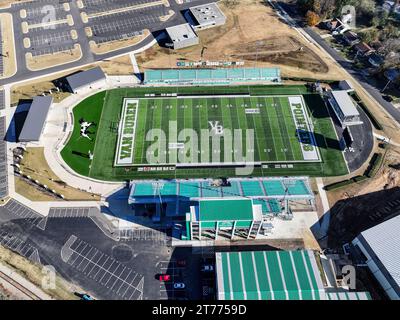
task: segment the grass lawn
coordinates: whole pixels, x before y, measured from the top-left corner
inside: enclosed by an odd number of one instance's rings
[[[118,181],[142,178],[174,178],[235,176],[235,168],[230,167],[186,168],[178,168],[172,171],[143,172],[132,166],[118,167],[114,166],[118,133],[116,128],[120,121],[124,98],[138,98],[137,118],[132,165],[147,164],[149,146],[155,143],[163,146],[150,155],[161,157],[164,152],[166,163],[172,164],[166,139],[155,138],[151,141],[145,141],[146,133],[151,129],[162,129],[169,138],[170,120],[177,122],[177,133],[186,128],[192,128],[197,134],[203,129],[210,129],[210,122],[218,121],[225,130],[245,129],[253,129],[255,134],[254,149],[250,150],[256,162],[268,163],[268,167],[255,167],[252,176],[294,175],[331,176],[346,174],[347,170],[328,111],[320,95],[308,94],[305,86],[278,86],[250,86],[228,87],[133,88],[117,89],[99,93],[87,99],[74,108],[74,130],[61,155],[71,168],[80,174],[101,180]],[[311,161],[304,158],[302,146],[296,134],[296,126],[287,95],[295,95],[304,99],[304,107],[314,127],[314,133],[319,159]],[[185,147],[185,156],[195,162],[204,162],[202,156],[206,159],[214,153],[220,153],[219,158],[224,162],[224,145],[222,141],[219,150],[210,142],[207,150],[199,148],[193,152]],[[79,121],[82,117],[87,122],[93,122],[98,125],[90,128],[92,141],[80,136],[80,126]],[[178,93],[181,98],[169,97],[158,99],[145,96],[150,93],[158,94]],[[227,93],[234,95],[251,95],[236,97],[208,97]],[[246,109],[257,109],[256,115],[245,111]],[[90,150],[94,155],[92,164],[88,156]],[[207,97],[188,97],[203,94]],[[243,131],[242,142],[245,143],[245,135]],[[286,163],[291,163],[292,167],[288,168]]]

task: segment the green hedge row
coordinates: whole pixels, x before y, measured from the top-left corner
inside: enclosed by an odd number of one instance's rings
[[[335,183],[325,186],[324,190],[329,191],[335,190],[340,188],[351,184],[355,182],[354,181],[350,179],[351,180],[345,180]]]
[[[356,101],[358,104],[363,110],[369,118],[371,121],[371,122],[375,128],[375,129],[379,130],[383,130],[383,126],[381,124],[376,118],[370,111],[366,105],[362,102],[358,95],[354,92],[350,94]]]
[[[366,177],[368,176],[363,175],[361,176],[357,176],[352,178],[353,181],[356,182],[361,182],[370,178]]]
[[[361,182],[366,180],[375,176],[381,165],[383,159],[383,155],[379,153],[375,153],[372,157],[370,163],[368,167],[364,173],[364,175],[358,176],[356,176],[350,179],[338,182],[328,185],[323,188],[327,191],[330,191],[338,189],[351,184]]]
[[[379,153],[375,153],[372,157],[369,165],[367,169],[364,174],[366,176],[369,178],[371,178],[375,176],[381,165],[383,159],[383,155]]]
[[[312,78],[302,77],[282,77],[282,80],[286,80],[297,81],[311,82],[314,83],[318,81],[318,80]],[[320,82],[330,84],[336,83],[339,81],[335,80],[320,80]]]
[[[336,183],[330,184],[332,185],[325,186],[325,190],[330,191],[338,189],[351,184],[361,182],[366,180],[370,178],[369,177],[364,175],[360,176],[356,176],[350,179],[341,181]]]

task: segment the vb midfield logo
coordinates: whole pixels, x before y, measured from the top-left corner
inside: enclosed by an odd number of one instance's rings
[[[219,125],[219,121],[209,121],[210,127],[211,125],[211,129],[210,131],[216,135],[223,135],[224,131],[224,129],[222,125]]]
[[[146,135],[146,141],[153,143],[147,148],[146,155],[146,160],[148,164],[157,164],[161,165],[172,164],[198,165],[200,167],[214,165],[239,165],[235,170],[237,175],[249,175],[253,173],[254,169],[254,152],[255,136],[254,129],[228,129],[223,127],[219,121],[208,121],[209,129],[200,129],[196,130],[189,128],[178,130],[178,121],[170,121],[168,132],[158,128],[149,130]]]

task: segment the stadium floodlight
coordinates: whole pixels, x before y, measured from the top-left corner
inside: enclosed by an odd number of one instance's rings
[[[162,190],[165,184],[163,183],[165,182],[156,181],[151,183],[153,184],[152,185],[154,193],[154,197],[158,195],[159,197],[160,203],[162,204],[161,190]]]
[[[284,211],[285,211],[284,215],[287,216],[288,214],[288,202],[287,197],[289,194],[289,189],[290,187],[294,187],[296,183],[296,180],[290,179],[290,178],[288,179],[283,179],[282,183],[285,188],[285,192],[283,200],[284,206]]]

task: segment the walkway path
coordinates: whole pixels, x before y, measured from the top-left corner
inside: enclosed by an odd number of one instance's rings
[[[329,228],[330,220],[330,207],[326,192],[325,191],[323,182],[322,178],[316,178],[317,185],[318,187],[318,191],[322,202],[323,210],[324,214],[323,212],[322,220],[320,223],[320,227],[318,236],[321,238],[326,236]]]

